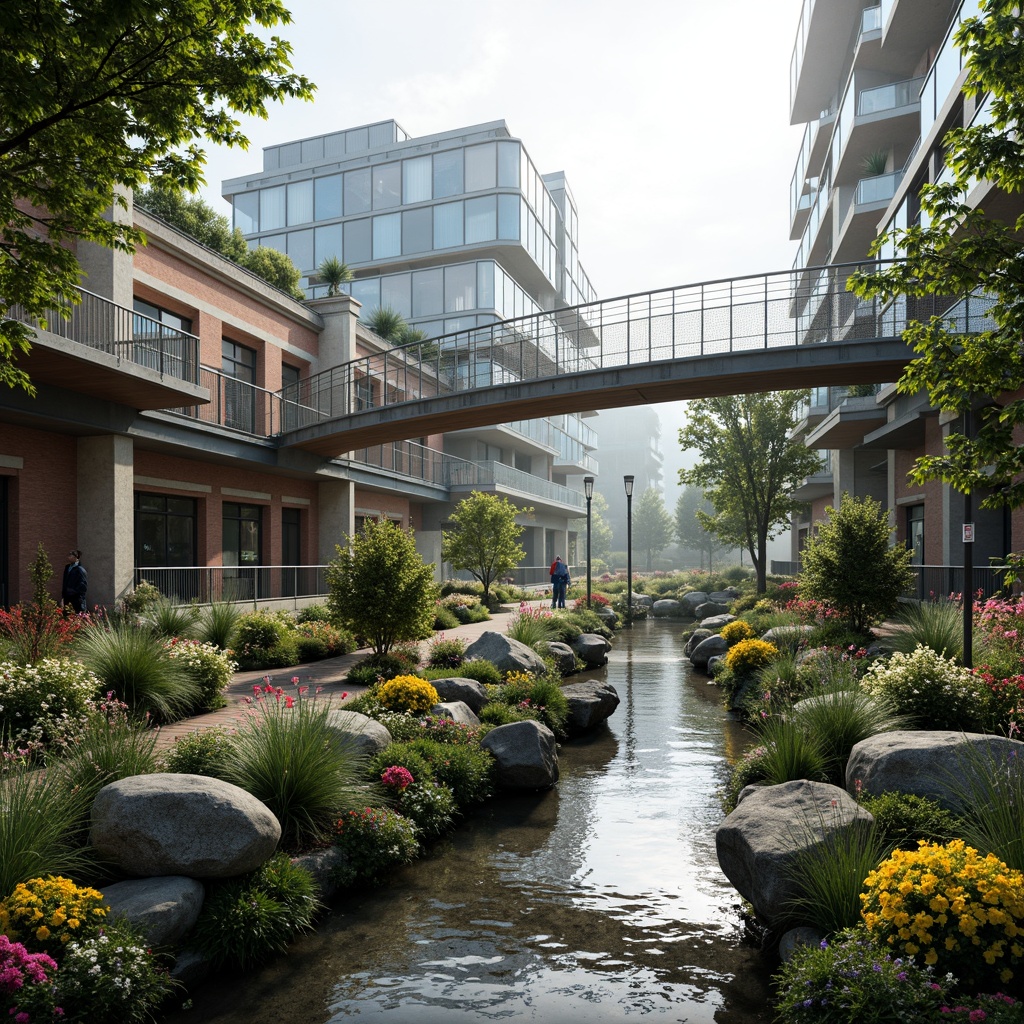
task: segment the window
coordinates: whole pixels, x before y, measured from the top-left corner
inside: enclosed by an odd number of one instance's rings
[[[342,175],[331,175],[314,179],[315,220],[319,221],[337,218],[342,216]]]
[[[390,275],[381,279],[380,300],[381,306],[392,308],[407,320],[411,315],[411,273]]]
[[[916,504],[908,507],[906,511],[907,520],[906,542],[911,551],[911,565],[924,565],[924,504]]]
[[[286,195],[284,185],[261,190],[259,194],[259,211],[261,230],[265,231],[278,229],[286,226]]]
[[[475,288],[476,278],[475,264],[464,264],[446,268],[445,273],[445,312],[459,312],[476,308]]]
[[[371,198],[372,190],[371,173],[369,168],[346,172],[344,176],[344,212],[346,216],[362,213],[369,212],[371,208]]]
[[[430,207],[425,207],[418,209],[405,211],[401,214],[402,222],[402,240],[401,251],[405,254],[411,254],[429,251],[432,247],[433,240],[432,233],[432,211]]]
[[[259,597],[257,566],[261,564],[262,524],[262,508],[258,506],[225,502],[222,507],[222,557],[225,568],[223,578],[223,600],[255,599]]]
[[[133,317],[133,335],[132,358],[135,363],[166,372],[178,377],[185,377],[186,342],[177,332],[192,333],[192,320],[137,298],[133,301],[134,312],[141,315]]]
[[[314,238],[314,267],[319,267],[325,259],[333,256],[339,259],[343,258],[342,234],[344,229],[341,223],[316,228]]]
[[[135,494],[135,567],[191,567],[196,565],[196,541],[197,501],[192,498],[139,492]]]
[[[313,181],[294,182],[287,185],[287,213],[289,226],[308,223],[313,220]]]
[[[433,195],[435,199],[461,194],[463,190],[463,153],[461,149],[437,153],[433,157]]]
[[[465,244],[494,240],[496,236],[496,197],[492,195],[466,200]]]
[[[401,240],[402,222],[400,213],[373,217],[373,259],[377,260],[400,255],[402,250]]]
[[[403,203],[409,204],[429,201],[432,197],[432,163],[430,155],[404,161],[402,165],[403,181]]]
[[[518,240],[519,236],[520,209],[521,201],[518,195],[499,195],[497,199],[498,205],[498,238],[505,240]]]
[[[370,219],[367,218],[344,223],[344,242],[343,249],[346,261],[350,266],[356,264],[369,261],[372,257],[371,243],[372,237]]]
[[[498,170],[498,178],[497,183],[499,187],[506,187],[519,188],[520,147],[518,143],[510,142],[499,142],[497,146]]]
[[[497,183],[496,174],[496,147],[495,142],[465,148],[465,192],[471,192],[495,188]]]
[[[299,368],[282,363],[282,429],[287,430],[294,429],[299,425],[300,375]]]
[[[245,234],[256,233],[259,229],[259,192],[253,192],[239,194],[233,197],[233,204],[234,218],[233,227],[239,229]]]
[[[413,272],[413,317],[418,318],[443,312],[443,270],[439,268]]]
[[[299,571],[296,567],[301,565],[301,510],[296,508],[282,508],[281,513],[282,545],[282,566],[291,568],[283,568],[281,574],[281,596],[293,596],[299,592]]]
[[[463,216],[463,202],[458,202],[437,205],[433,209],[434,213],[433,222],[433,248],[447,248],[464,244]]]
[[[314,269],[313,253],[314,233],[312,229],[288,233],[287,238],[287,254],[298,269],[304,272],[308,272]]]
[[[380,277],[374,277],[351,282],[350,293],[354,299],[360,302],[366,314],[381,305],[380,292]]]
[[[397,163],[384,164],[371,168],[373,191],[373,206],[375,210],[393,207],[401,205],[402,198],[401,177],[401,164]]]
[[[223,407],[225,425],[252,433],[255,427],[255,395],[256,371],[256,351],[227,339],[222,339],[222,372],[225,378],[222,382],[224,390]]]

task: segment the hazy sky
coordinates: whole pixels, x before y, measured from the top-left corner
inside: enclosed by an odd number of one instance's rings
[[[375,0],[352,3],[286,0],[294,23],[277,31],[292,43],[294,68],[318,84],[315,101],[272,107],[269,120],[244,122],[252,144],[248,151],[209,148],[205,197],[222,213],[230,210],[220,198],[221,180],[262,170],[262,146],[394,117],[413,137],[502,118],[524,143],[540,172],[565,171],[579,209],[580,257],[600,298],[718,278],[788,269],[796,249],[788,236],[788,189],[802,130],[788,125],[788,74],[801,0],[632,0],[519,0],[513,5],[469,0]],[[671,456],[681,409],[661,405],[666,455]]]

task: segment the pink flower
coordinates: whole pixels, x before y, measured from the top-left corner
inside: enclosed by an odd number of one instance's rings
[[[385,769],[381,776],[382,781],[385,785],[394,787],[403,792],[414,780],[413,776],[406,767],[393,765]]]
[[[298,686],[299,682],[299,677],[294,675],[291,679],[292,686],[293,685]]]
[[[294,698],[289,695],[285,697],[285,704],[286,708],[293,708],[295,703]]]
[[[273,692],[273,688],[268,680],[263,688],[263,692],[268,693]]]
[[[261,688],[258,684],[254,684],[252,688],[254,695],[258,695],[262,692]]]
[[[341,694],[341,698],[342,700],[346,699],[349,695],[350,694],[346,691]],[[320,688],[318,688],[317,692],[320,692]]]
[[[305,695],[308,691],[309,687],[307,686],[298,686],[298,694],[301,696]]]

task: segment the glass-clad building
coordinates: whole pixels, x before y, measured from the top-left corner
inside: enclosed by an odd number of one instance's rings
[[[287,253],[303,274],[303,285],[312,299],[327,293],[315,270],[328,256],[343,260],[356,274],[349,290],[368,310],[387,305],[430,336],[594,300],[596,295],[578,258],[577,210],[564,174],[540,175],[522,142],[512,137],[503,120],[412,139],[394,120],[265,148],[263,173],[225,181],[222,192],[233,208],[233,225],[241,230],[251,246],[264,245]]]

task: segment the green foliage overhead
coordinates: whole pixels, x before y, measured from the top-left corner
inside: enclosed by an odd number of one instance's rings
[[[967,203],[979,180],[993,183],[993,206],[1020,210],[1019,200],[1009,205],[999,192],[1019,196],[1024,189],[1024,144],[1019,127],[1024,119],[1024,66],[1020,8],[1016,0],[986,0],[978,17],[966,19],[955,32],[969,71],[963,88],[968,104],[988,96],[986,113],[969,127],[950,130],[943,140],[944,167],[941,182],[925,184],[920,191],[921,216],[910,227],[887,230],[874,244],[873,253],[898,259],[854,278],[852,286],[859,296],[887,299],[936,295],[948,305],[981,291],[994,302],[986,311],[994,323],[992,329],[965,334],[962,310],[957,323],[951,315],[911,322],[903,336],[917,354],[898,383],[899,391],[910,394],[924,390],[933,405],[947,413],[964,413],[975,407],[973,430],[957,429],[947,436],[945,453],[919,457],[910,475],[913,483],[939,478],[962,492],[984,491],[983,507],[1024,504],[1024,448],[1014,443],[1014,430],[1024,423],[1024,399],[1006,397],[1024,387],[1024,251],[1020,239],[1024,217],[1006,217]],[[973,295],[974,309],[986,305]]]
[[[420,639],[431,634],[438,589],[433,579],[433,563],[425,564],[416,549],[412,533],[385,519],[367,521],[362,532],[348,539],[349,547],[336,546],[337,557],[329,563],[326,572],[331,609],[355,634],[368,638],[376,654],[386,654],[397,641]]]
[[[716,509],[713,517],[697,513],[703,526],[728,543],[744,547],[749,551],[756,574],[758,594],[766,590],[767,544],[787,523],[801,504],[790,496],[793,490],[819,467],[819,455],[789,434],[797,418],[797,408],[808,396],[806,390],[704,399],[689,404],[687,425],[679,431],[680,446],[697,452],[699,460],[692,469],[680,471],[680,482],[700,487]]]
[[[911,551],[902,545],[890,546],[891,529],[885,509],[869,496],[862,500],[843,494],[839,509],[829,508],[827,518],[819,525],[817,534],[811,537],[803,553],[800,583],[802,596],[825,602],[838,610],[854,631],[865,632],[896,609],[900,597],[913,583],[914,577],[910,565]]]
[[[0,8],[0,232],[0,295],[44,324],[55,314],[67,314],[81,281],[74,243],[87,241],[130,252],[143,238],[122,216],[104,217],[112,203],[126,208],[125,191],[159,179],[193,192],[203,183],[204,155],[196,140],[245,147],[248,141],[234,115],[266,117],[269,103],[291,97],[311,99],[314,85],[290,69],[291,45],[277,36],[249,28],[270,29],[291,19],[279,0],[232,0],[216,4],[198,0],[153,4],[139,0],[12,0]],[[32,329],[15,319],[0,319],[0,382],[31,389],[27,376],[13,361],[29,349]]]
[[[644,552],[646,559],[646,567],[649,572],[653,567],[653,558],[671,542],[674,533],[672,517],[666,509],[662,495],[653,488],[647,488],[640,497],[633,511],[632,537],[634,549]]]
[[[519,509],[504,497],[473,491],[470,496],[459,502],[451,516],[453,529],[442,534],[442,560],[449,563],[456,569],[467,569],[484,587],[484,605],[488,603],[491,583],[516,567],[526,554],[518,541],[524,529],[515,522],[516,515],[533,513],[533,507]]]

